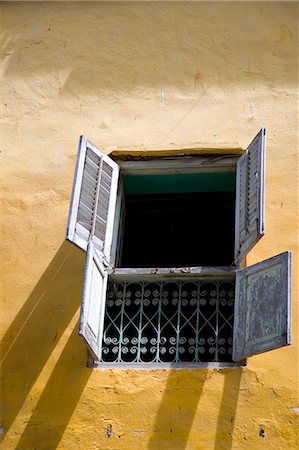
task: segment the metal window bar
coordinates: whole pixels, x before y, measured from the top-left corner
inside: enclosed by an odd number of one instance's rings
[[[101,361],[111,363],[175,363],[232,362],[233,317],[235,288],[233,279],[229,280],[177,280],[173,279],[165,281],[113,281],[109,283],[106,306]]]

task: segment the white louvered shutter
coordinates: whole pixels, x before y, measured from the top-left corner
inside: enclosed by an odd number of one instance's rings
[[[241,259],[245,256],[264,234],[264,211],[265,205],[264,201],[265,171],[265,152],[266,130],[262,128],[257,135],[240,158],[237,165],[236,190],[235,236],[235,264],[239,263]]]
[[[86,251],[89,240],[92,240],[96,248],[103,253],[108,262],[110,259],[110,254],[113,226],[119,169],[118,165],[109,157],[92,144],[82,135],[80,139],[73,188],[72,198],[70,207],[66,238]]]
[[[80,315],[79,328],[79,335],[83,338],[95,360],[99,360],[101,355],[102,338],[106,297],[107,285],[107,273],[103,264],[97,253],[97,250],[91,241],[88,246],[84,278],[83,291]]]
[[[256,264],[237,271],[236,278],[234,324],[233,349],[233,360],[238,361],[250,356],[264,352],[287,345],[291,344],[291,252],[285,252],[274,257],[268,259]]]

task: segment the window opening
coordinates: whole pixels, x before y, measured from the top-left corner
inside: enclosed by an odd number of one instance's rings
[[[135,176],[124,176],[125,214],[122,254],[120,260],[120,267],[140,267],[221,266],[229,265],[233,262],[234,242],[234,197],[235,175],[232,171],[225,173],[207,173]]]
[[[106,305],[102,349],[102,362],[113,363],[181,363],[219,362],[232,362],[233,319],[234,301],[234,280],[195,280],[179,281],[174,279],[163,281],[133,281],[113,282],[109,283]]]
[[[235,171],[208,172],[199,172],[143,175],[145,174],[122,175],[122,200],[124,213],[120,218],[118,241],[122,243],[117,265],[124,269],[152,268],[214,266],[229,266],[234,258],[235,188]],[[107,363],[177,363],[232,362],[232,355],[234,292],[234,279],[223,280],[219,278],[208,280],[181,280],[172,275],[171,280],[147,281],[144,276],[132,281],[109,279],[103,333],[101,361]]]

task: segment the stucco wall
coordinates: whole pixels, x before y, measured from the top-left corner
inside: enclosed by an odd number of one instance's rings
[[[297,91],[298,75],[298,4],[294,2],[144,2],[40,3],[2,3],[2,129],[3,165],[2,266],[5,276],[1,311],[2,407],[2,448],[39,449],[147,449],[278,448],[298,449],[298,330],[297,199],[298,113]],[[268,129],[266,192],[266,234],[248,257],[249,265],[288,249],[293,251],[293,345],[251,358],[245,368],[220,370],[160,370],[148,371],[86,369],[86,348],[76,334],[85,254],[64,240],[78,139],[81,133],[108,152],[119,149],[138,150],[190,148],[245,148],[262,125]],[[266,439],[259,436],[260,425],[265,427]],[[112,424],[112,437],[106,437],[106,428]]]

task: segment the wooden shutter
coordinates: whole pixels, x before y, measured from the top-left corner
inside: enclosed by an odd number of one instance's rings
[[[249,267],[237,271],[236,282],[234,325],[233,350],[233,360],[237,361],[253,355],[277,348],[290,344],[291,340],[291,252],[286,252]]]
[[[239,263],[240,261],[258,241],[264,235],[264,192],[265,170],[265,150],[266,130],[262,128],[257,135],[240,158],[237,165],[236,190],[235,236],[235,264]]]
[[[87,255],[84,278],[83,290],[79,326],[79,334],[86,343],[93,356],[96,360],[100,360],[102,342],[102,338],[104,317],[107,286],[107,273],[94,245],[91,241],[88,246]]]
[[[87,249],[88,242],[92,239],[96,248],[102,251],[106,259],[110,261],[110,251],[112,236],[113,222],[116,198],[119,169],[118,165],[110,158],[92,144],[83,136],[80,137],[76,169],[74,180],[72,198],[70,207],[66,238],[84,250]]]

